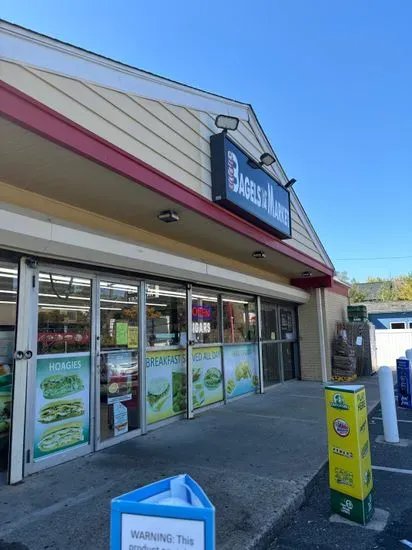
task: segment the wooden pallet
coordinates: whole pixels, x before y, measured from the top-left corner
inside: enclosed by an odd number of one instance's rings
[[[351,376],[332,376],[332,380],[334,381],[343,382],[351,382],[356,380],[357,379],[357,375],[355,374]]]

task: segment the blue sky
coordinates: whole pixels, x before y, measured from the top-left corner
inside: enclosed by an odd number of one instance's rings
[[[371,275],[384,277],[412,271],[412,32],[412,0],[406,0],[225,0],[192,1],[186,0],[111,0],[36,0],[3,0],[1,13],[3,18],[152,72],[252,104],[289,177],[297,178],[295,188],[313,224],[338,270],[362,280]]]

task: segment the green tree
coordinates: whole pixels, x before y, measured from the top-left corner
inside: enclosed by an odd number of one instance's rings
[[[412,301],[412,272],[400,278],[399,287],[398,299],[401,300],[408,301]]]
[[[358,282],[354,281],[349,291],[349,301],[351,304],[355,303],[359,303],[365,301],[367,297],[365,292],[360,289]]]

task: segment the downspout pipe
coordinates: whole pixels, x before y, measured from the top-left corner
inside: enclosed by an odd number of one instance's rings
[[[319,337],[320,355],[322,379],[323,384],[328,382],[326,357],[325,342],[324,318],[323,313],[323,303],[322,296],[325,289],[319,288],[315,288],[316,301],[317,313],[318,329]]]

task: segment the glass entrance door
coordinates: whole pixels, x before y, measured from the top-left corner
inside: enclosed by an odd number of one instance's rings
[[[9,463],[9,458],[10,432],[12,416],[12,390],[14,361],[13,357],[15,341],[16,319],[18,284],[18,266],[11,263],[0,262],[0,485],[7,482],[7,475]]]
[[[28,382],[29,394],[27,412],[28,439],[26,446],[31,458],[27,468],[27,473],[58,463],[90,451],[92,438],[91,410],[92,360],[92,280],[76,271],[41,268],[38,273],[37,324],[36,339],[37,349],[30,366]]]
[[[282,356],[284,379],[285,381],[293,379],[296,377],[296,371],[297,341],[296,318],[296,313],[294,307],[280,307],[280,329],[282,344],[282,350],[281,352]]]
[[[138,347],[139,335],[138,325],[139,307],[139,286],[116,280],[99,280],[98,285],[98,315],[97,348],[98,364],[97,375],[98,379],[97,414],[99,428],[97,434],[99,448],[118,442],[119,438],[135,435],[140,426],[139,369]]]
[[[273,302],[262,300],[261,305],[262,333],[262,349],[263,371],[263,377],[265,388],[283,381],[282,374],[281,360],[279,352],[279,344],[277,343],[280,339],[278,324],[278,306]]]

